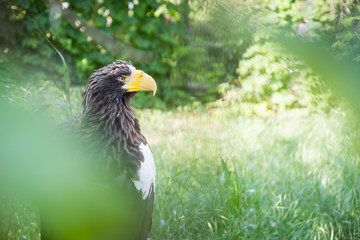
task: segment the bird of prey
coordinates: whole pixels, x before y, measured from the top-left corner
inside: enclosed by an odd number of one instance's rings
[[[111,191],[117,191],[118,204],[124,213],[112,221],[118,223],[102,236],[92,237],[92,239],[109,239],[140,240],[146,239],[151,227],[155,185],[155,177],[156,171],[151,149],[141,131],[138,118],[130,105],[130,101],[138,91],[152,91],[154,96],[158,87],[153,78],[144,72],[137,69],[129,62],[119,60],[95,71],[90,77],[84,93],[81,113],[67,121],[63,126],[67,127],[69,132],[79,137],[81,142],[93,153],[93,158],[96,158],[101,184],[110,186]],[[45,220],[41,231],[42,239],[53,239],[52,232],[47,230]]]

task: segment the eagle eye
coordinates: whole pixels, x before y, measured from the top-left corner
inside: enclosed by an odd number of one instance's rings
[[[117,78],[119,79],[118,80],[123,83],[125,82],[126,78],[125,76],[121,76]]]

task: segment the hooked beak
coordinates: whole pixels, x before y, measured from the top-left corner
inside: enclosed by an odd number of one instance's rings
[[[151,91],[153,92],[153,96],[155,95],[157,90],[157,86],[155,81],[151,76],[140,70],[135,70],[134,74],[126,79],[125,86],[124,84],[123,88],[128,90],[128,92],[147,91]]]

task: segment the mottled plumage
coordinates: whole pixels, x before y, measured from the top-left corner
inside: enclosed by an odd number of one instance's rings
[[[134,111],[130,105],[130,101],[137,91],[151,91],[156,92],[156,85],[153,79],[145,73],[134,68],[130,63],[123,61],[117,61],[94,72],[90,78],[84,93],[81,113],[70,119],[62,125],[72,135],[77,136],[87,149],[94,152],[94,158],[99,169],[98,174],[102,184],[110,184],[113,188],[119,191],[128,204],[127,208],[135,210],[129,221],[132,222],[125,227],[120,226],[127,216],[119,216],[119,227],[105,239],[146,239],[151,226],[155,184],[155,167],[150,149],[145,138],[141,133],[139,121]]]

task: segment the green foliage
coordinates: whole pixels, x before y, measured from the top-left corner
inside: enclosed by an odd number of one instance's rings
[[[275,41],[266,44],[273,33],[277,33],[280,27],[285,27],[309,40],[320,40],[329,42],[340,57],[349,57],[358,62],[360,58],[358,5],[344,0],[332,2],[319,0],[310,2],[302,1],[222,1],[211,2],[203,1],[156,1],[149,0],[139,1],[96,1],[92,0],[78,1],[69,1],[68,6],[61,3],[31,0],[19,1],[1,1],[1,7],[7,10],[0,13],[0,20],[5,23],[0,30],[1,49],[0,62],[1,77],[7,81],[23,81],[52,80],[65,91],[62,66],[55,52],[41,35],[36,24],[59,51],[67,62],[72,83],[83,85],[94,69],[101,67],[117,59],[125,59],[134,55],[134,65],[148,72],[155,77],[159,86],[159,96],[166,104],[140,97],[137,101],[139,105],[159,107],[185,105],[197,101],[206,102],[213,101],[220,97],[219,88],[223,83],[239,84],[245,89],[240,94],[243,99],[256,103],[266,102],[270,109],[277,109],[281,105],[287,107],[299,107],[310,106],[317,88],[322,85],[315,74],[303,64],[298,63],[298,58],[277,50],[279,43]],[[95,28],[103,34],[103,38],[113,39],[114,42],[96,39],[91,28]],[[153,60],[149,61],[135,56],[138,49],[148,54]],[[296,68],[299,72],[289,73],[291,68]],[[114,50],[114,47],[123,49],[123,53]],[[322,98],[325,103],[329,98]],[[320,92],[326,91],[321,87]],[[269,63],[271,69],[266,68]]]
[[[133,61],[134,65],[150,73],[157,80],[159,87],[165,91],[159,91],[160,97],[165,100],[168,105],[183,105],[194,99],[207,99],[209,95],[202,92],[192,94],[194,97],[184,96],[183,92],[187,91],[188,85],[193,83],[210,84],[214,85],[225,76],[224,70],[219,62],[207,65],[203,61],[206,57],[206,53],[200,48],[189,44],[188,24],[183,21],[190,14],[187,0],[180,4],[172,1],[154,1],[150,0],[138,1],[96,1],[90,0],[80,1],[69,1],[68,6],[60,3],[33,0],[19,1],[14,0],[7,2],[1,2],[1,6],[6,10],[1,13],[0,20],[7,23],[0,33],[2,49],[6,49],[6,53],[1,57],[0,61],[18,65],[20,76],[21,81],[42,80],[54,80],[59,87],[66,89],[62,83],[63,70],[54,50],[48,44],[40,32],[44,33],[49,40],[61,53],[67,63],[73,84],[84,84],[95,69],[108,64],[116,59],[125,59],[123,55],[111,50],[113,45],[107,45],[95,41],[89,30],[82,26],[82,22],[87,22],[89,28],[94,27],[123,46],[139,49],[151,54],[153,60],[149,64]],[[67,9],[74,10],[77,20],[71,19]],[[37,76],[27,72],[36,72]],[[36,28],[38,24],[40,31]]]
[[[243,101],[257,103],[266,103],[270,109],[275,110],[297,107],[307,107],[319,104],[319,100],[328,100],[327,96],[330,93],[324,89],[317,75],[312,72],[310,68],[306,66],[303,62],[297,61],[295,57],[288,54],[276,44],[268,42],[263,44],[259,42],[253,45],[245,52],[237,70],[239,75],[239,79],[242,89],[239,93]]]
[[[34,210],[35,208],[29,202],[21,201],[13,196],[13,198],[7,197],[2,193],[0,196],[0,214],[1,218],[0,223],[0,239],[40,239],[39,224],[39,218]]]
[[[343,16],[342,20],[339,16],[338,22],[340,26],[337,30],[337,38],[332,48],[336,49],[338,54],[342,57],[346,57],[350,56],[355,62],[360,63],[360,43],[359,39],[360,29],[360,18],[359,16],[360,12],[360,8],[359,4],[345,4],[343,11]]]
[[[360,238],[359,163],[356,128],[350,123],[348,113],[331,108],[335,103],[331,93],[323,83],[324,76],[341,85],[347,84],[356,93],[358,82],[349,83],[350,75],[325,59],[327,55],[314,56],[322,51],[297,55],[295,50],[304,49],[299,45],[284,47],[284,39],[277,38],[282,27],[310,42],[321,41],[329,43],[328,51],[334,52],[341,58],[359,62],[359,1],[269,1],[191,1],[191,9],[188,1],[152,0],[129,1],[110,0],[106,1],[69,1],[77,16],[125,46],[151,53],[152,62],[134,62],[135,66],[149,72],[158,81],[160,98],[138,93],[132,104],[137,110],[143,131],[153,149],[158,170],[154,222],[151,234],[152,239],[354,239]],[[7,101],[19,103],[39,114],[46,112],[55,123],[65,121],[68,110],[64,72],[59,57],[36,28],[36,24],[66,60],[74,87],[69,92],[76,113],[80,110],[84,83],[93,70],[123,56],[112,51],[85,35],[84,30],[57,16],[56,6],[47,6],[42,0],[0,1],[0,20],[4,23],[0,29],[0,96]],[[16,204],[10,208],[20,214],[8,216],[11,225],[7,235],[10,239],[39,238],[37,218],[29,205]],[[313,59],[313,65],[298,60],[305,55]],[[162,111],[178,105],[187,105],[180,110]],[[210,101],[208,108],[198,107],[204,101]],[[326,74],[316,74],[316,69],[325,70]],[[0,229],[5,221],[0,218]]]
[[[285,49],[304,49],[299,45],[283,47],[285,40],[271,36],[279,36],[280,26],[310,42],[320,40],[331,44],[328,50],[336,53],[342,58],[359,62],[359,1],[269,1],[191,1],[191,9],[187,8],[188,1],[150,0],[132,1],[133,7],[126,1],[113,0],[105,1],[86,0],[69,2],[76,15],[125,46],[150,52],[153,60],[149,63],[134,62],[134,65],[150,73],[158,82],[160,99],[139,93],[131,104],[137,108],[152,108],[137,111],[144,134],[152,147],[158,170],[154,221],[150,239],[356,239],[360,237],[359,163],[356,128],[350,123],[348,114],[330,107],[338,106],[321,78],[327,77],[340,85],[344,83],[356,94],[358,83],[347,84],[351,78],[331,62],[324,61],[327,55],[314,56],[322,51],[299,54]],[[79,86],[72,87],[70,93],[75,112],[79,112],[84,83],[93,70],[123,56],[115,53],[86,36],[81,29],[64,20],[56,17],[57,10],[37,0],[1,1],[0,20],[4,23],[0,29],[0,96],[10,102],[16,102],[40,114],[46,112],[57,124],[67,118],[64,70],[59,57],[36,28],[35,22],[59,51],[68,65],[72,82]],[[11,216],[11,231],[7,233],[10,239],[30,238],[39,239],[38,220],[27,205],[17,204],[19,218]],[[313,65],[298,60],[305,55],[313,59]],[[182,110],[162,111],[177,105],[186,105]],[[203,101],[211,101],[207,108],[199,107]],[[326,74],[316,74],[316,69],[325,70]],[[302,33],[299,27],[306,27]]]
[[[258,15],[253,15],[251,19],[258,19],[252,42],[241,57],[237,70],[238,80],[235,84],[241,86],[241,90],[236,92],[242,101],[258,104],[263,111],[297,107],[310,107],[315,106],[319,109],[329,110],[328,106],[336,104],[333,94],[323,82],[330,82],[331,78],[323,74],[321,79],[317,68],[326,68],[324,61],[311,65],[312,69],[301,60],[304,54],[294,54],[299,47],[292,43],[291,48],[284,48],[284,38],[290,41],[289,36],[297,35],[309,41],[323,42],[325,48],[330,44],[329,51],[335,53],[344,59],[349,57],[355,62],[360,55],[357,34],[360,28],[355,17],[359,10],[358,4],[353,3],[318,1],[280,1],[258,1],[265,10]],[[328,72],[336,72],[336,68],[330,68]],[[312,54],[320,54],[319,50]],[[227,98],[232,93],[228,91]]]
[[[67,101],[66,106],[68,110],[68,116],[71,117],[72,115],[72,108],[70,94],[70,81],[68,67],[65,60],[63,56],[53,44],[48,39],[45,35],[42,34],[43,36],[53,48],[59,56],[61,59],[63,64],[63,68],[65,87],[66,99]],[[38,27],[39,31],[41,30]]]

